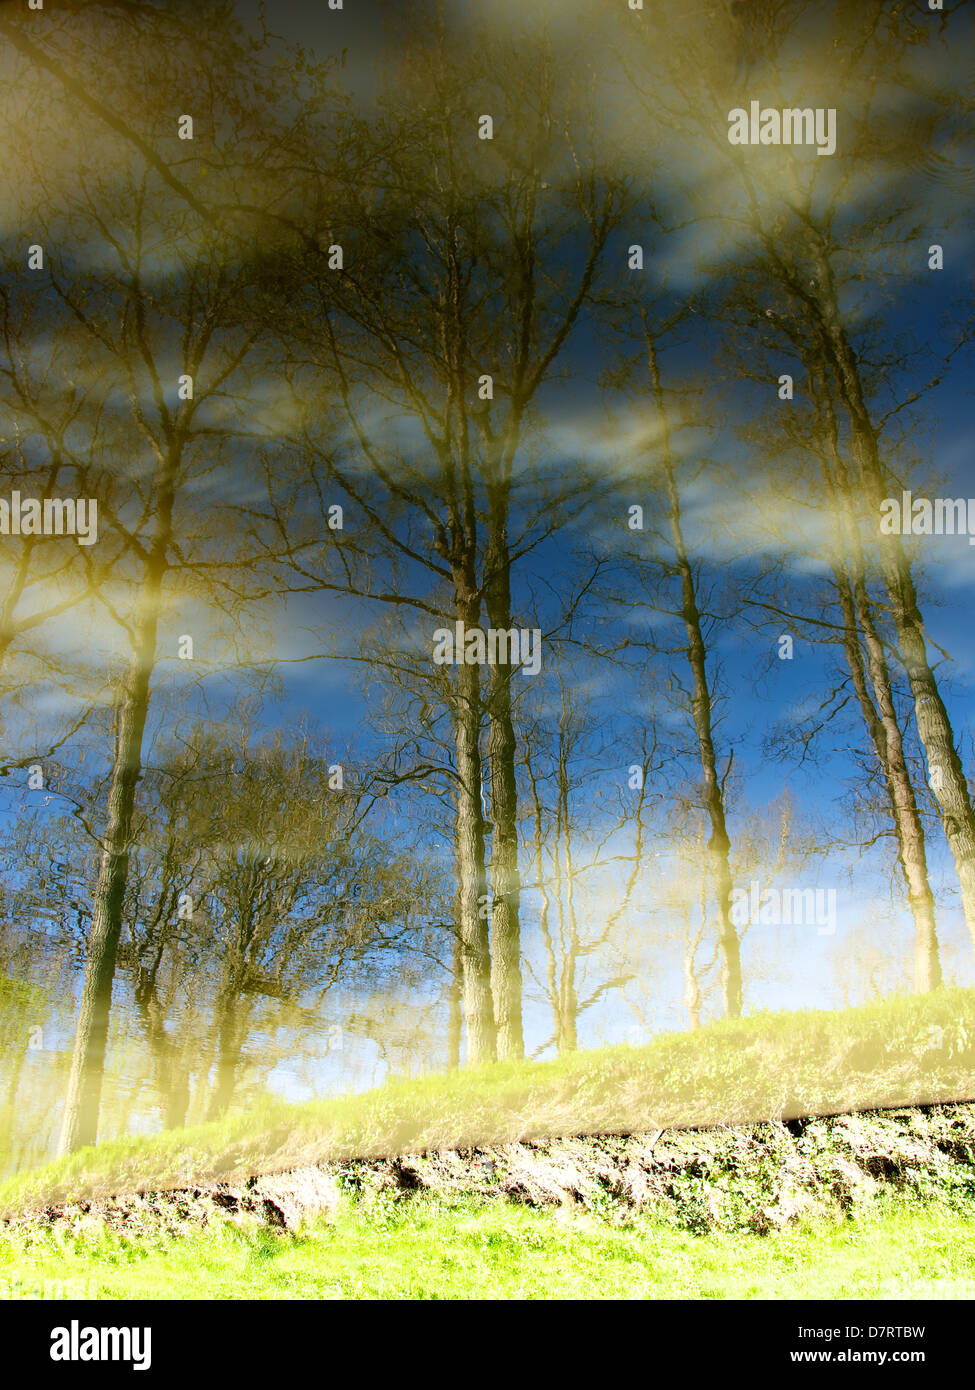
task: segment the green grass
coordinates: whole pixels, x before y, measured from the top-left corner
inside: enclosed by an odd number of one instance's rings
[[[662,1221],[639,1218],[621,1227],[586,1212],[532,1209],[511,1202],[470,1198],[448,1202],[428,1194],[364,1209],[349,1204],[332,1223],[319,1222],[294,1235],[228,1224],[179,1237],[168,1234],[120,1236],[100,1227],[69,1232],[44,1228],[0,1241],[0,1290],[41,1291],[45,1281],[80,1281],[67,1296],[137,1299],[442,1299],[611,1298],[616,1299],[975,1298],[975,1212],[948,1211],[934,1204],[882,1204],[866,1217],[791,1226],[762,1237],[748,1232],[693,1234]]]
[[[711,1124],[747,1124],[771,1118],[975,1098],[975,989],[951,989],[920,997],[902,996],[845,1011],[766,1012],[711,1024],[697,1032],[661,1034],[644,1047],[621,1046],[578,1052],[553,1061],[497,1064],[414,1080],[397,1080],[370,1092],[297,1106],[270,1099],[256,1109],[191,1129],[115,1139],[0,1184],[0,1213],[10,1213],[80,1198],[222,1180],[235,1183],[249,1176],[325,1161],[376,1157],[573,1134],[613,1134]]]

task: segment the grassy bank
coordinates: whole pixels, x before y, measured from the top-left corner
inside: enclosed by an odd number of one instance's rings
[[[90,1196],[178,1187],[189,1182],[240,1181],[249,1176],[323,1162],[512,1142],[555,1135],[628,1133],[717,1124],[745,1124],[770,1119],[975,1097],[975,991],[956,989],[921,997],[900,997],[841,1012],[760,1013],[740,1020],[715,1023],[693,1033],[664,1034],[642,1048],[623,1046],[580,1052],[549,1062],[500,1064],[415,1080],[397,1080],[371,1092],[298,1106],[275,1102],[195,1128],[108,1142],[0,1184],[0,1212],[7,1214]]]
[[[241,1183],[198,1185],[24,1212],[0,1229],[0,1297],[259,1299],[696,1298],[975,1298],[975,1103],[627,1136],[587,1136],[327,1163]]]

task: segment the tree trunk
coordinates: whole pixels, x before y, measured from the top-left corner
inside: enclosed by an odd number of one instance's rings
[[[13,1114],[27,1053],[27,1044],[17,1051],[16,1057],[13,1063],[6,1093],[5,1107]]]
[[[947,711],[928,657],[926,639],[909,560],[899,535],[880,535],[879,540],[881,566],[899,646],[914,699],[917,727],[931,772],[939,771],[935,793],[959,880],[962,904],[969,931],[975,944],[975,815]],[[814,232],[809,239],[815,271],[815,301],[821,318],[821,332],[850,423],[852,451],[857,464],[866,502],[878,520],[889,482],[880,458],[877,436],[866,405],[855,354],[841,321],[830,262],[820,234]]]
[[[889,670],[881,641],[873,621],[872,609],[864,584],[858,580],[854,589],[860,626],[864,633],[872,682],[876,695],[884,737],[885,770],[889,781],[899,842],[902,866],[915,925],[915,990],[926,993],[941,986],[942,976],[938,947],[935,905],[928,874],[924,834],[913,785],[903,747],[903,741],[895,706]]]
[[[717,904],[722,996],[726,1017],[740,1017],[742,1005],[742,985],[739,938],[732,918],[733,882],[730,866],[730,840],[727,830],[723,791],[718,776],[713,737],[711,698],[706,667],[706,652],[697,605],[692,567],[684,550],[676,486],[672,490],[672,529],[678,551],[678,563],[682,592],[682,612],[688,644],[687,655],[693,678],[692,712],[703,776],[703,804],[708,815],[711,829],[708,851]],[[673,484],[673,477],[668,468],[669,482]]]
[[[561,1053],[562,1025],[555,952],[550,925],[550,899],[545,871],[544,852],[543,809],[530,757],[526,761],[534,808],[534,837],[533,841],[536,885],[541,897],[539,917],[539,928],[545,951],[546,963],[546,987],[552,1011],[554,1036],[557,1051]],[[558,882],[557,862],[558,858],[558,846],[556,842],[556,881]]]
[[[219,1006],[218,1023],[217,1065],[214,1086],[206,1117],[208,1121],[219,1119],[229,1107],[233,1096],[243,1040],[243,1011],[238,993],[232,989]]]
[[[136,784],[141,774],[141,746],[148,705],[148,681],[152,658],[138,658],[121,711],[108,805],[109,817],[95,894],[86,965],[58,1154],[65,1155],[96,1141],[110,1007],[128,864],[128,848]],[[151,624],[154,653],[155,620]]]
[[[177,1059],[173,1056],[167,1088],[164,1126],[167,1130],[185,1127],[190,1098],[189,1072],[178,1063]]]
[[[834,577],[844,618],[844,649],[858,699],[884,777],[898,844],[898,853],[915,927],[915,991],[923,994],[942,984],[934,900],[928,874],[924,833],[905,753],[888,662],[867,586],[865,566],[849,474],[840,451],[837,425],[827,382],[821,370],[813,370],[813,384],[826,427],[829,456],[822,460],[825,479],[841,520],[841,529],[850,564],[834,564]],[[860,633],[865,643],[873,699],[868,691]]]
[[[694,575],[683,537],[680,500],[675,478],[655,345],[647,333],[648,361],[654,394],[663,430],[662,444],[672,542],[681,585],[681,613],[687,639],[687,656],[693,679],[692,717],[697,738],[703,778],[703,805],[708,815],[711,829],[708,851],[717,904],[722,996],[726,1017],[740,1017],[742,1006],[742,983],[739,938],[732,918],[733,882],[730,866],[730,841],[727,830],[723,791],[718,776],[713,737],[712,702],[706,667],[706,650],[696,596]]]
[[[459,926],[463,953],[463,1003],[467,1040],[467,1061],[474,1064],[497,1059],[492,994],[482,801],[482,772],[480,748],[480,679],[477,665],[457,665],[455,728],[457,778],[455,835],[458,879]],[[478,626],[479,605],[464,594],[457,606],[458,618],[468,626]]]
[[[58,1151],[59,1157],[96,1142],[112,991],[128,867],[128,853],[136,787],[141,775],[141,750],[148,709],[150,680],[155,661],[161,589],[171,535],[176,459],[171,456],[166,464],[159,493],[156,530],[145,568],[134,628],[133,655],[119,715],[108,805],[107,825],[94,897],[83,986]]]
[[[566,882],[563,912],[563,894],[559,893],[560,940],[562,955],[559,984],[559,1027],[558,1050],[560,1055],[577,1050],[578,1000],[576,982],[578,938],[574,901],[574,879],[571,840],[568,761],[570,754],[568,731],[566,727],[565,693],[563,688],[563,723],[560,732],[560,746],[558,770],[559,826],[561,830],[563,862]],[[556,855],[559,851],[557,836]]]
[[[460,1063],[462,1024],[463,957],[457,923],[460,919],[459,904],[459,894],[454,894],[458,901],[455,916],[454,932],[452,944],[451,971],[448,1000],[447,1071],[458,1070]]]
[[[189,1076],[182,1062],[179,1050],[165,1030],[163,1009],[156,994],[157,973],[162,957],[162,946],[160,946],[151,967],[140,970],[135,992],[135,1001],[152,1054],[155,1066],[155,1086],[162,1103],[165,1130],[183,1126],[189,1104]]]
[[[860,614],[847,576],[837,569],[835,576],[845,623],[844,647],[854,686],[883,775],[892,813],[898,847],[898,856],[908,893],[909,903],[915,925],[915,988],[917,992],[928,992],[941,984],[934,903],[927,872],[925,845],[913,787],[907,767],[892,698],[885,661],[881,658],[882,670],[878,670],[876,652],[871,657],[871,678],[880,713],[869,692],[857,624],[863,625],[864,616]]]
[[[524,1055],[520,929],[520,887],[517,826],[517,786],[515,768],[516,743],[511,710],[511,683],[513,668],[497,665],[490,670],[488,755],[490,772],[490,801],[493,824],[491,860],[492,900],[491,947],[492,967],[492,991],[497,1033],[498,1058],[502,1060],[522,1059]],[[506,630],[511,627],[510,573],[505,514],[501,503],[492,503],[489,542],[486,559],[486,606],[490,627]]]
[[[689,944],[685,949],[683,965],[684,983],[684,1004],[688,1011],[689,1023],[690,1030],[698,1030],[701,1025],[701,1014],[702,1002],[699,983],[694,967],[694,950]]]

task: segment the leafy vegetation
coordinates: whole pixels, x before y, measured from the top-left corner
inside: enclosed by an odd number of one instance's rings
[[[0,1277],[12,1289],[43,1288],[45,1281],[67,1281],[67,1292],[93,1298],[326,1299],[631,1298],[961,1298],[975,1296],[975,1203],[965,1212],[924,1204],[888,1203],[864,1218],[801,1224],[762,1236],[748,1231],[712,1232],[706,1237],[658,1220],[637,1219],[621,1227],[589,1211],[542,1210],[487,1198],[446,1201],[431,1195],[357,1209],[352,1202],[330,1223],[320,1221],[296,1235],[228,1225],[186,1236],[46,1231],[0,1243]]]

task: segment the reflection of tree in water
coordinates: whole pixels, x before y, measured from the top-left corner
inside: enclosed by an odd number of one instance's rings
[[[827,987],[871,997],[904,977],[923,992],[959,954],[947,905],[975,931],[975,816],[952,721],[959,694],[932,645],[912,552],[874,542],[874,508],[887,489],[924,482],[911,431],[936,417],[926,392],[961,363],[967,328],[910,342],[918,284],[961,324],[949,273],[936,286],[911,250],[929,220],[960,228],[971,169],[961,150],[971,107],[956,92],[950,26],[872,4],[746,0],[677,7],[647,2],[641,14],[617,5],[547,23],[541,8],[417,24],[393,10],[373,86],[343,88],[345,68],[266,34],[249,46],[228,15],[128,6],[61,6],[44,31],[4,11],[3,159],[9,185],[0,309],[3,490],[98,499],[99,543],[87,550],[70,537],[2,537],[0,624],[6,846],[2,866],[11,1096],[39,1087],[50,1115],[65,1098],[64,1148],[122,1127],[215,1117],[285,1082],[329,1090],[398,1072],[572,1050],[616,1030],[628,1007],[648,1030],[671,1011],[692,1025],[767,998],[808,1003]],[[727,912],[735,887],[798,863],[811,891],[864,862],[869,895],[893,880],[897,923],[882,949],[856,928],[843,968],[806,979],[801,957],[764,961]],[[836,158],[727,145],[726,115],[747,82],[764,101],[827,83],[842,123]],[[431,662],[432,632],[452,624],[542,632],[540,672]],[[24,1042],[19,986],[43,988],[61,1056],[41,1078]],[[782,838],[761,819],[789,802],[799,808]],[[785,371],[797,386],[787,409],[769,388]],[[796,637],[788,662],[767,654],[784,629]],[[901,95],[891,110],[875,97],[879,72]],[[29,245],[44,246],[44,272],[25,269]],[[194,139],[179,140],[177,120],[191,111]],[[307,710],[343,734],[323,740]],[[934,604],[958,605],[932,577]],[[930,795],[924,764],[944,771]]]

